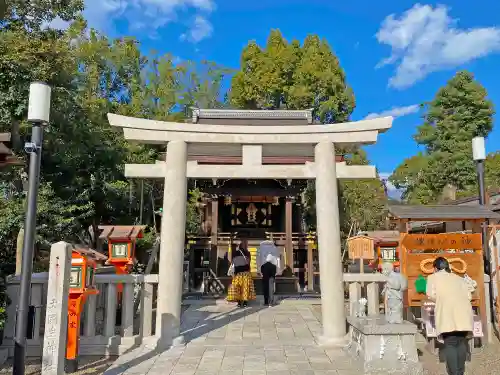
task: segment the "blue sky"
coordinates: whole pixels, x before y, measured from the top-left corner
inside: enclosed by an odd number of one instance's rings
[[[161,53],[168,52],[183,59],[209,59],[226,66],[238,68],[241,49],[252,39],[263,45],[271,29],[278,28],[288,40],[295,39],[303,40],[309,33],[316,33],[328,41],[338,56],[356,95],[357,106],[352,118],[357,120],[382,114],[396,115],[392,130],[381,135],[377,144],[367,147],[370,159],[382,173],[390,174],[404,158],[414,155],[419,150],[412,137],[421,121],[418,104],[432,99],[436,92],[459,69],[471,70],[486,88],[495,104],[500,106],[500,2],[496,0],[478,0],[472,3],[464,0],[417,3],[407,0],[389,0],[376,2],[367,0],[337,2],[333,0],[259,0],[251,2],[223,0],[86,0],[86,15],[91,26],[112,36],[133,35],[141,42],[145,53],[153,49]],[[499,150],[500,130],[497,126],[487,141],[488,152]]]

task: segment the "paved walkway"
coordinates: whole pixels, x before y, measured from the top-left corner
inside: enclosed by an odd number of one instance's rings
[[[143,347],[121,356],[105,374],[110,375],[127,374],[170,375],[305,375],[317,375],[330,374],[343,375],[360,374],[352,360],[339,351],[321,349],[316,344],[316,340],[321,331],[321,325],[318,319],[318,311],[310,304],[290,304],[286,303],[272,308],[253,306],[243,309],[227,304],[191,306],[184,314],[182,328],[188,345],[159,353]]]
[[[142,347],[120,356],[104,374],[109,375],[126,375],[137,374],[160,375],[322,375],[330,374],[341,375],[355,375],[362,374],[359,361],[354,361],[340,350],[326,350],[317,346],[317,339],[321,332],[321,315],[320,306],[307,303],[294,302],[268,308],[257,306],[240,309],[228,304],[206,305],[193,305],[184,312],[182,327],[187,342],[186,346],[171,349],[161,353]],[[485,351],[474,355],[473,363],[468,365],[468,374],[487,375],[500,374],[499,355],[498,346],[491,346]],[[443,365],[437,363],[436,357],[424,352],[422,359],[426,375],[438,375],[445,374]]]

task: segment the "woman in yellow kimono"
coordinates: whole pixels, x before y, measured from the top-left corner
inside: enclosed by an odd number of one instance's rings
[[[237,302],[239,307],[246,307],[248,302],[248,301],[256,299],[256,297],[253,280],[250,270],[250,265],[251,255],[247,249],[247,240],[242,240],[238,248],[233,255],[232,262],[230,269],[233,278],[231,286],[229,287],[227,300],[230,302]]]

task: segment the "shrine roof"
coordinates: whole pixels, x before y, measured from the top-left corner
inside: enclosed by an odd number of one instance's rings
[[[111,225],[102,225],[98,227],[102,231],[98,238],[102,239],[120,239],[127,238],[135,240],[137,238],[142,238],[145,226],[125,226],[115,225],[117,226]]]
[[[381,230],[377,231],[362,231],[358,234],[372,238],[379,242],[399,242],[400,236],[400,232],[398,231],[384,230]]]
[[[267,125],[272,122],[276,125],[304,125],[313,123],[313,109],[299,110],[252,110],[230,109],[210,109],[192,108],[192,123],[210,123],[215,119],[217,124],[240,125],[242,120],[248,125]]]
[[[493,212],[490,206],[470,206],[436,205],[419,206],[415,205],[391,205],[389,208],[389,214],[396,219],[404,219],[416,221],[430,221],[434,220],[438,221],[461,221],[468,220],[491,219],[500,219],[500,214]]]
[[[13,151],[8,147],[11,139],[11,133],[0,133],[0,166],[7,165],[19,165],[23,163],[16,157],[14,155]]]
[[[72,250],[76,252],[93,258],[98,261],[105,261],[109,258],[107,256],[95,250],[88,248],[81,247],[77,247]]]

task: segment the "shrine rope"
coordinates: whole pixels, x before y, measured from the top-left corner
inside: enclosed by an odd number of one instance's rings
[[[463,259],[459,258],[449,258],[451,259],[447,259],[449,264],[452,271],[459,274],[465,274],[467,269],[467,264]],[[427,258],[420,262],[420,270],[425,274],[430,274],[434,273],[434,269],[433,264],[435,258]],[[453,265],[455,264],[453,263],[460,263],[461,267]]]

